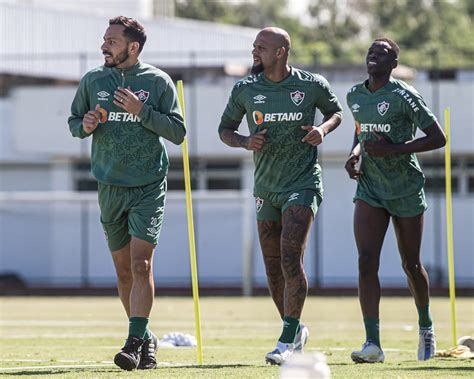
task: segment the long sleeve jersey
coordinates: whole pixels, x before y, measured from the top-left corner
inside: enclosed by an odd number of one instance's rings
[[[92,149],[91,153],[92,173],[99,182],[121,186],[140,186],[152,183],[166,176],[168,171],[169,161],[163,138],[177,144],[182,142],[186,133],[175,87],[170,77],[164,72],[150,65],[138,61],[135,65],[127,69],[119,69],[102,66],[88,72],[81,80],[71,107],[71,115],[68,120],[70,131],[74,137],[85,138],[92,134]],[[136,115],[127,112],[113,103],[114,93],[119,86],[131,89],[144,104],[140,113]],[[84,115],[89,111],[93,111],[98,103],[100,107],[100,121],[98,126],[90,135],[85,132],[82,125]]]

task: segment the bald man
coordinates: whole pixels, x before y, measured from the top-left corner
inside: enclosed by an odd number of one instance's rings
[[[237,82],[233,89],[219,126],[220,139],[227,145],[252,151],[255,164],[254,181],[254,192],[259,239],[267,275],[269,290],[283,323],[283,329],[274,350],[266,354],[265,358],[268,363],[280,365],[296,351],[302,351],[309,334],[308,329],[299,323],[307,293],[308,286],[303,264],[304,250],[310,229],[322,199],[321,169],[318,163],[317,146],[321,144],[326,136],[340,124],[342,111],[341,105],[324,77],[288,65],[288,55],[291,48],[291,40],[287,32],[279,28],[272,27],[261,30],[255,39],[251,75]],[[248,126],[248,135],[239,134],[238,128],[245,114]],[[314,126],[316,108],[323,114],[323,123]]]

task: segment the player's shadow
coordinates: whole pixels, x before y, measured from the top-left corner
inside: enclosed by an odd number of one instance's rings
[[[108,373],[115,372],[124,372],[117,368],[113,367],[109,368],[79,368],[69,369],[47,370],[26,370],[10,372],[0,372],[0,377],[19,376],[44,376],[51,377],[64,375],[73,372],[77,373],[80,372]],[[171,368],[180,368],[209,369],[231,368],[235,368],[256,367],[256,365],[248,364],[217,364],[213,365],[180,365],[174,366],[172,365],[164,367],[158,367],[155,369],[158,374],[159,371]]]
[[[463,366],[459,366],[441,367],[434,366],[412,367],[397,367],[397,370],[410,371],[452,371],[460,373],[460,374],[466,372],[474,372],[474,366],[471,361],[464,361],[462,362],[457,362],[460,364],[464,364]]]
[[[159,367],[156,369],[179,368],[185,368],[204,369],[210,369],[231,368],[238,368],[253,367],[257,367],[257,365],[251,364],[215,364],[213,365],[184,365],[174,366],[172,365],[163,367]]]
[[[19,376],[45,376],[50,377],[59,376],[67,374],[83,372],[85,373],[87,372],[102,373],[117,372],[117,369],[113,368],[97,369],[99,368],[76,368],[72,369],[67,369],[47,370],[41,369],[43,370],[28,370],[9,372],[4,372],[0,371],[0,377]]]

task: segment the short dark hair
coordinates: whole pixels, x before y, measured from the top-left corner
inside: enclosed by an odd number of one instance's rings
[[[123,32],[124,36],[131,42],[139,42],[139,48],[138,52],[140,53],[142,50],[147,38],[143,25],[142,25],[135,19],[123,16],[117,16],[109,20],[109,25],[121,25],[125,28]]]
[[[390,39],[385,37],[380,37],[382,38],[377,38],[373,41],[375,42],[379,41],[381,42],[385,42],[389,44],[394,54],[396,59],[400,58],[399,57],[400,49],[397,43]]]

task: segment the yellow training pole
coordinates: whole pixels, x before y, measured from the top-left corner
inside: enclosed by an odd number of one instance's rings
[[[194,304],[195,327],[196,331],[197,343],[198,365],[202,365],[203,361],[201,333],[200,318],[199,294],[196,255],[194,233],[193,212],[192,208],[191,187],[189,161],[187,139],[185,136],[182,146],[183,161],[185,182],[186,200],[187,210],[189,246],[192,280],[192,288]],[[177,81],[178,89],[178,95],[185,125],[186,127],[184,96],[184,89],[182,80]]]
[[[447,246],[448,252],[449,285],[449,289],[451,308],[452,334],[453,342],[453,346],[457,346],[456,329],[455,302],[455,286],[453,248],[453,238],[452,215],[452,202],[451,179],[451,170],[450,133],[450,109],[448,107],[444,109],[446,142],[445,151],[445,175],[446,197]]]

